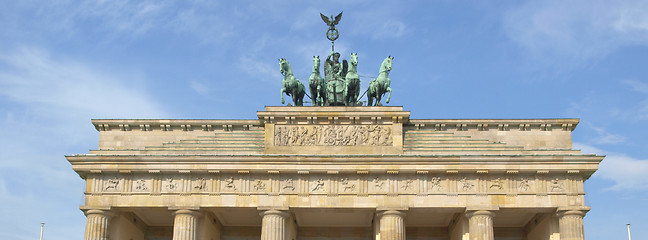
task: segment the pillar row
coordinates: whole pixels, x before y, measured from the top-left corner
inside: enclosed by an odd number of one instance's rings
[[[109,239],[109,221],[111,216],[109,212],[107,211],[95,209],[90,209],[85,212],[87,219],[86,227],[85,232],[85,240],[105,240]]]
[[[584,235],[583,218],[587,211],[585,210],[563,210],[565,211],[560,211],[556,214],[559,218],[559,224],[560,240],[584,240]]]
[[[469,230],[470,240],[494,240],[493,218],[495,215],[495,211],[483,210],[476,210],[474,211],[468,211],[466,214],[469,224]]]
[[[406,213],[402,211],[392,210],[388,210],[378,214],[379,222],[380,240],[406,240],[406,229],[404,220]]]
[[[287,226],[287,220],[290,214],[286,211],[278,210],[265,210],[260,213],[262,217],[262,223],[261,240],[286,240],[288,227]]]
[[[199,212],[194,210],[185,209],[181,209],[174,212],[175,218],[174,217],[173,236],[173,240],[197,240],[197,232],[198,218]]]

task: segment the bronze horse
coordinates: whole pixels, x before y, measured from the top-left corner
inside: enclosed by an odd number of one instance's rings
[[[283,105],[285,103],[283,95],[285,93],[293,99],[294,106],[303,106],[303,98],[305,94],[305,88],[303,84],[293,75],[292,70],[289,63],[284,57],[279,60],[280,71],[284,78],[282,82],[281,97],[281,101]]]

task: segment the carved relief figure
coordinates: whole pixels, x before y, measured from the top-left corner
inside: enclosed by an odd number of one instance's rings
[[[136,184],[135,189],[140,191],[144,191],[148,190],[147,182],[143,179],[139,179],[135,182]]]
[[[382,181],[377,177],[372,180],[372,181],[374,184],[376,189],[381,190],[383,190],[384,182],[385,181]]]
[[[235,184],[234,185],[234,181],[233,177],[230,177],[225,179],[225,183],[224,187],[227,189],[235,191],[237,190]]]
[[[503,188],[503,183],[501,179],[499,178],[495,178],[497,179],[492,180],[489,188],[492,189],[502,190]]]
[[[466,179],[468,178],[464,177],[459,181],[462,187],[461,189],[464,191],[468,191],[472,189],[474,186],[475,185],[471,183]]]
[[[287,189],[291,191],[294,191],[295,189],[293,182],[293,179],[291,178],[289,178],[285,180],[285,184],[283,188],[283,189]]]
[[[196,186],[195,184],[194,189],[201,190],[205,190],[206,188],[206,179],[204,178],[197,178],[196,181]]]
[[[521,178],[519,185],[519,190],[524,191],[528,191],[530,188],[530,182],[528,178]]]
[[[403,182],[405,183],[401,186],[402,189],[406,191],[410,189],[413,182],[413,180],[411,179],[407,179]]]
[[[118,186],[120,182],[120,179],[116,177],[114,177],[109,179],[108,179],[105,185],[105,190],[117,190]]]
[[[315,185],[312,189],[312,191],[323,191],[324,189],[324,181],[323,179],[319,179],[315,181]]]
[[[257,179],[255,182],[254,186],[253,186],[256,191],[261,191],[266,189],[266,187],[265,183],[261,180]]]
[[[356,186],[356,185],[349,182],[348,178],[342,178],[341,180],[341,184],[343,187],[343,191],[346,192],[348,191],[346,190],[353,191],[354,191]]]
[[[551,180],[551,191],[563,191],[564,189],[562,185],[561,183],[560,185],[560,180],[557,178],[555,178]]]
[[[276,125],[274,135],[275,145],[284,146],[355,146],[360,145],[383,146],[389,146],[393,145],[392,130],[391,126],[379,125],[324,125],[288,126]]]
[[[172,177],[168,177],[165,182],[165,188],[168,190],[176,190],[178,186],[176,185],[178,185]]]
[[[439,177],[432,177],[430,181],[430,188],[431,190],[440,191],[443,189],[441,185],[441,178]]]

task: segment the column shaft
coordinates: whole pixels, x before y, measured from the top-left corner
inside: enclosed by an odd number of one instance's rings
[[[494,212],[490,211],[482,210],[476,211],[471,211],[467,213],[467,216],[469,224],[469,234],[471,240],[494,240],[494,235],[493,222]]]
[[[182,209],[175,211],[175,215],[173,231],[173,240],[197,240],[198,212],[193,210]]]
[[[405,240],[406,234],[406,229],[405,225],[404,218],[406,214],[401,211],[391,210],[382,212],[377,216],[380,217],[379,222],[380,240]]]
[[[85,240],[107,240],[109,237],[109,221],[110,217],[109,212],[102,210],[93,209],[86,211],[87,221],[85,232]]]
[[[289,215],[286,211],[274,210],[266,210],[261,212],[262,219],[262,223],[261,240],[287,240],[287,219]]]
[[[583,218],[585,215],[585,211],[575,210],[570,210],[568,211],[562,211],[558,213],[559,220],[559,224],[560,240],[584,240],[584,235]]]

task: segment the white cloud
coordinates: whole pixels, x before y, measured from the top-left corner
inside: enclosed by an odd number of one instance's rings
[[[66,113],[82,113],[87,117],[93,116],[98,117],[106,116],[115,117],[154,117],[162,115],[162,108],[148,97],[136,83],[141,80],[138,76],[115,76],[88,66],[79,62],[62,59],[52,59],[47,52],[36,48],[23,47],[16,51],[6,54],[0,54],[0,61],[6,65],[9,69],[0,72],[0,95],[4,95],[12,101],[23,104],[28,108],[37,109],[50,118]]]
[[[0,220],[3,229],[0,238],[15,239],[34,239],[35,235],[25,234],[37,228],[31,229],[28,224],[46,221],[50,227],[48,231],[52,239],[75,239],[82,237],[84,217],[78,209],[83,192],[83,181],[73,172],[63,156],[67,154],[83,153],[97,144],[96,132],[90,123],[90,119],[94,117],[136,118],[165,116],[164,110],[145,91],[145,78],[128,72],[103,70],[90,63],[70,60],[50,55],[47,51],[32,47],[23,47],[11,52],[0,52],[0,133],[0,145],[3,149],[0,153],[0,205],[13,207],[0,210],[1,214],[12,221]],[[42,201],[43,197],[47,197],[47,201]]]
[[[632,90],[637,92],[644,93],[648,94],[648,83],[643,82],[631,79],[626,80],[622,81],[625,84],[630,86]]]
[[[588,154],[600,154],[607,155],[599,166],[599,170],[592,176],[599,178],[613,181],[614,185],[607,189],[612,190],[648,190],[648,178],[645,177],[648,175],[648,159],[637,159],[623,154],[605,151],[587,144],[574,142],[574,149],[581,149],[582,152]]]
[[[625,142],[627,138],[624,136],[616,134],[610,133],[604,128],[595,126],[589,122],[585,122],[585,125],[592,129],[596,132],[598,136],[594,138],[592,138],[591,142],[597,144],[603,145],[610,144],[615,144]]]
[[[258,78],[256,79],[265,82],[275,82],[280,81],[281,77],[279,70],[278,61],[275,61],[276,64],[271,64],[267,62],[259,61],[253,58],[245,56],[241,56],[238,61],[238,65],[240,69]]]
[[[189,85],[191,89],[195,91],[197,93],[203,96],[209,96],[207,95],[211,92],[210,91],[209,87],[208,87],[202,83],[195,81],[190,81]]]
[[[504,27],[509,37],[537,56],[553,56],[566,57],[573,60],[585,60],[605,55],[617,48],[631,44],[641,44],[646,45],[648,41],[648,17],[645,13],[648,9],[648,2],[641,0],[618,1],[612,0],[578,0],[574,1],[529,1],[510,11],[504,17]]]

